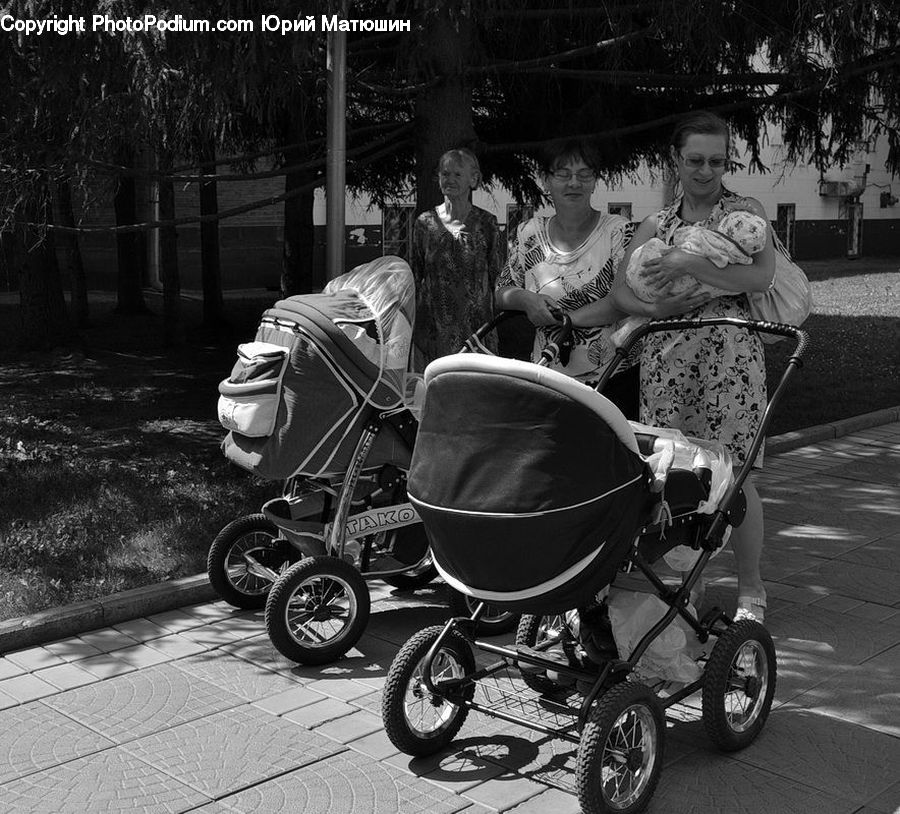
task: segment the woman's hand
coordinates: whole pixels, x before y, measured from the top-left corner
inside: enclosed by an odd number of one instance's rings
[[[531,294],[523,304],[523,309],[531,323],[536,326],[556,325],[560,322],[563,311],[554,298],[548,295],[529,292]]]
[[[702,289],[698,282],[676,295],[665,295],[650,306],[652,319],[664,319],[689,312],[707,303],[711,298],[708,292]]]
[[[661,293],[665,293],[667,286],[686,274],[690,274],[690,264],[693,257],[682,250],[675,247],[668,247],[660,256],[646,260],[639,270],[640,277],[651,287]]]

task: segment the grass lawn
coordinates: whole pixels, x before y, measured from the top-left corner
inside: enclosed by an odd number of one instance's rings
[[[161,300],[151,297],[151,315],[130,318],[114,314],[109,296],[92,303],[93,326],[82,334],[83,348],[46,355],[18,355],[8,350],[17,308],[9,298],[0,298],[0,598],[0,620],[204,570],[209,541],[226,522],[259,508],[281,485],[261,482],[226,462],[217,447],[222,434],[215,419],[216,385],[230,370],[236,343],[251,339],[262,309],[276,298],[273,294],[246,301],[227,300],[226,306],[234,333],[225,343],[209,344],[194,327],[186,348],[176,353],[161,349]],[[770,434],[780,433],[900,404],[900,258],[804,263],[813,285],[816,307],[807,325],[812,341],[805,367],[789,388]],[[767,348],[772,380],[793,343],[786,341]],[[199,324],[199,302],[185,301],[188,324]]]

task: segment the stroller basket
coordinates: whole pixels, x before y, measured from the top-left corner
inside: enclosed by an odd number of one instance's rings
[[[504,609],[557,614],[571,608],[609,584],[631,545],[649,500],[650,476],[629,423],[605,397],[558,372],[525,362],[461,353],[434,361],[426,371],[427,396],[411,465],[408,492],[428,531],[436,568],[453,588]],[[448,454],[448,439],[452,439],[452,454]]]

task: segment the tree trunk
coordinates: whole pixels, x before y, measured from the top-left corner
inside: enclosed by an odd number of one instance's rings
[[[86,277],[78,240],[77,233],[66,233],[62,236],[66,260],[66,270],[70,279],[71,300],[70,304],[72,320],[76,327],[85,327],[89,320],[89,305],[88,301]],[[72,201],[71,187],[67,180],[57,184],[57,195],[61,225],[72,228],[75,224]]]
[[[172,347],[184,344],[185,335],[181,309],[181,297],[177,250],[177,232],[175,226],[161,226],[159,237],[159,267],[163,290],[164,340],[166,346]],[[159,217],[161,221],[170,221],[175,219],[175,207],[174,184],[169,180],[160,180],[158,185]],[[160,152],[159,170],[162,174],[171,173],[174,158],[165,151]]]
[[[146,313],[148,309],[144,298],[142,277],[143,267],[139,254],[142,243],[135,232],[122,233],[116,232],[117,263],[117,313],[134,314]],[[136,194],[135,178],[128,176],[121,176],[114,200],[114,207],[117,226],[128,226],[137,223]],[[126,150],[120,159],[121,164],[131,169],[134,165],[134,153],[130,150]]]
[[[471,146],[476,140],[473,120],[472,95],[462,71],[469,61],[472,48],[473,31],[468,16],[458,15],[452,20],[449,3],[442,2],[439,8],[425,10],[422,53],[428,55],[420,79],[427,79],[437,74],[448,77],[434,87],[430,87],[418,95],[416,103],[416,214],[438,204],[442,199],[437,180],[438,160],[447,149]]]
[[[284,211],[282,269],[281,278],[281,290],[284,297],[312,292],[316,288],[324,287],[324,275],[317,275],[314,260],[314,225],[313,221],[314,191],[311,189],[285,201]],[[285,191],[289,192],[311,181],[312,177],[305,172],[287,174],[285,181]]]
[[[314,188],[285,200],[284,209],[281,291],[284,297],[308,293],[325,286],[325,268],[316,269],[315,256],[313,209],[314,205]],[[309,108],[303,95],[298,92],[292,101],[285,142],[291,144],[304,144],[309,134],[315,132],[317,112]],[[315,174],[308,172],[288,173],[285,178],[285,192],[289,193],[314,180]],[[305,156],[300,148],[285,152],[285,162],[289,165],[301,162]]]
[[[48,350],[55,345],[70,338],[71,332],[51,232],[42,235],[33,224],[52,222],[48,190],[42,200],[33,202],[25,210],[25,223],[19,224],[16,233],[18,243],[16,261],[19,267],[20,322],[20,341],[23,347],[32,350]]]
[[[200,228],[202,289],[203,293],[203,324],[206,329],[216,333],[223,324],[223,297],[219,243],[219,220],[201,221]],[[217,185],[214,180],[200,183],[200,208],[201,216],[218,215]],[[211,139],[203,139],[200,145],[201,173],[205,175],[212,175],[216,174],[215,155],[215,142]]]

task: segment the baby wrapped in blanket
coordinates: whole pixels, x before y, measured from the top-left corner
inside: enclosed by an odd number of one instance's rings
[[[662,297],[681,293],[697,282],[695,278],[686,274],[674,280],[664,293],[650,286],[641,275],[641,269],[646,261],[661,256],[665,250],[674,247],[707,258],[720,269],[730,264],[752,264],[754,255],[763,249],[766,244],[768,226],[764,218],[746,210],[734,210],[723,218],[716,229],[692,225],[682,226],[675,230],[671,246],[655,236],[634,251],[625,272],[626,282],[638,298],[646,302],[654,302]],[[649,320],[641,317],[627,317],[611,337],[613,345],[619,345],[633,330]],[[700,282],[700,291],[705,291],[713,297],[738,293]]]

